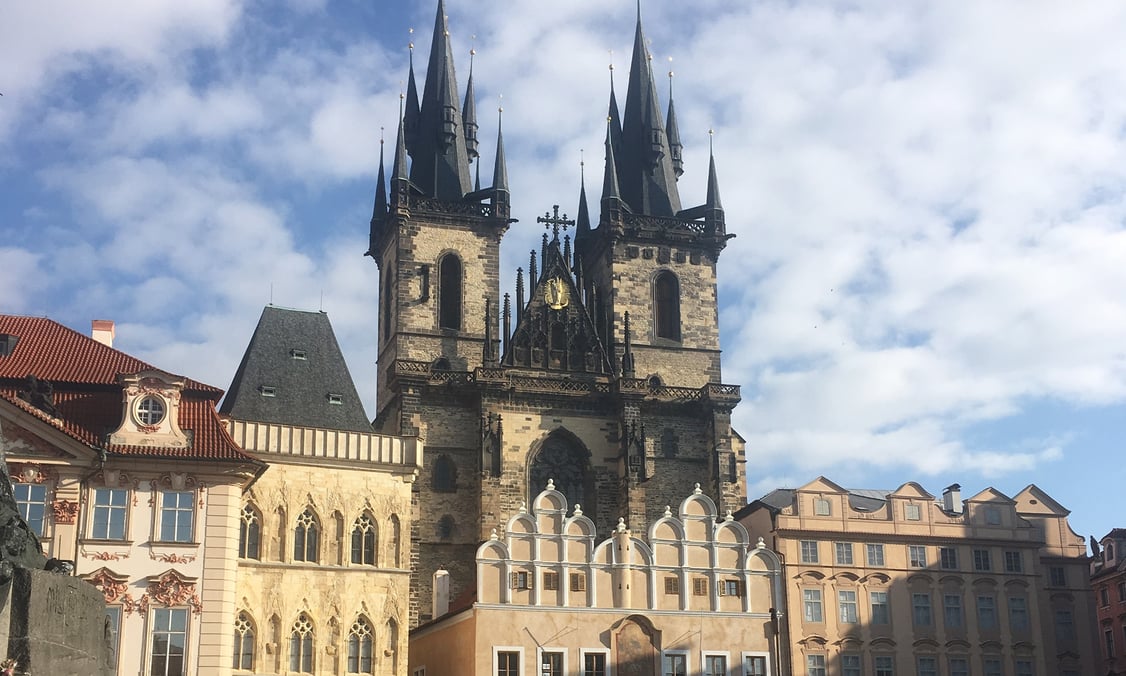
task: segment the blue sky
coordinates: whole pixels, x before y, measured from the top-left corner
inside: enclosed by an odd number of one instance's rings
[[[1010,495],[1035,482],[1070,509],[1075,530],[1098,536],[1125,522],[1108,501],[1126,481],[1126,139],[1126,69],[1120,56],[1126,4],[986,1],[975,3],[700,0],[691,4],[644,2],[644,23],[658,72],[672,70],[687,167],[679,187],[685,205],[703,202],[709,129],[714,129],[720,182],[733,240],[719,262],[725,381],[744,385],[734,424],[748,442],[750,497],[825,475],[846,486],[888,488],[916,479],[934,494],[955,481],[971,494],[991,484]],[[94,317],[116,320],[119,347],[173,371],[226,387],[265,303],[328,311],[370,415],[374,402],[377,269],[364,257],[381,128],[394,129],[411,39],[424,66],[436,2],[293,0],[282,2],[118,0],[96,3],[7,3],[0,18],[0,312],[46,315],[85,332]],[[540,236],[533,219],[556,203],[574,213],[583,148],[592,192],[597,195],[610,61],[623,90],[635,19],[633,0],[447,0],[460,86],[466,82],[472,45],[487,184],[501,95],[515,224],[504,240],[505,288]]]

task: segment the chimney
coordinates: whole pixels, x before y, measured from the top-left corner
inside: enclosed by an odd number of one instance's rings
[[[449,572],[443,569],[439,569],[433,574],[432,595],[432,618],[435,619],[444,615],[449,611],[450,595],[450,577]]]
[[[115,325],[113,320],[92,320],[91,336],[95,341],[112,348],[115,335]]]
[[[960,491],[961,487],[956,483],[945,488],[943,494],[943,507],[946,512],[954,514],[962,514],[963,508]]]

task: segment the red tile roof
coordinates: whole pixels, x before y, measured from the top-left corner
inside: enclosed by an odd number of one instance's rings
[[[120,427],[123,413],[122,388],[117,381],[117,375],[158,369],[131,356],[102,344],[48,319],[0,315],[0,333],[20,336],[13,354],[0,357],[0,399],[42,420],[84,444],[97,449],[105,448],[109,455],[238,461],[261,466],[260,461],[241,450],[227,432],[215,409],[215,404],[222,395],[222,390],[191,380],[186,380],[179,410],[178,422],[181,429],[191,434],[192,442],[188,448],[169,448],[114,445],[104,446],[107,435]],[[57,415],[52,416],[19,397],[28,373],[50,382],[53,387],[53,402]]]
[[[12,354],[0,359],[0,379],[13,378],[22,380],[31,374],[58,387],[60,383],[91,384],[116,384],[117,375],[123,373],[135,373],[146,370],[161,370],[132,356],[98,342],[87,336],[47,318],[6,315],[0,315],[0,334],[15,335],[19,339]],[[221,389],[192,380],[187,378],[184,389],[211,394],[216,402],[222,395]]]

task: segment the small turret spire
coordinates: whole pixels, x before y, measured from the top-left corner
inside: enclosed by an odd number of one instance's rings
[[[606,148],[606,160],[602,198],[603,202],[608,200],[621,201],[620,186],[619,188],[617,165],[615,157],[614,146],[612,135],[613,120],[608,118],[607,132],[605,144]]]
[[[414,48],[413,37],[414,28],[409,28],[411,40],[408,44],[409,54],[409,72],[406,96],[406,105],[405,116],[404,126],[406,134],[406,147],[412,155],[417,142],[420,113],[419,100],[416,83],[413,60],[413,52]],[[400,105],[402,106],[402,99]]]
[[[585,160],[580,159],[580,192],[579,203],[576,221],[576,232],[575,239],[577,249],[581,240],[591,232],[590,218],[585,189]],[[582,157],[582,151],[580,151]]]
[[[668,73],[669,81],[669,101],[666,122],[666,128],[673,170],[678,179],[683,173],[683,146],[681,142],[674,105],[673,88],[674,71],[670,69]],[[671,66],[672,58],[668,58]]]
[[[510,196],[503,139],[502,123],[503,107],[498,106],[498,125],[496,155],[493,174],[493,194],[492,198],[494,217],[508,219],[510,215]]]
[[[720,195],[714,155],[714,131],[709,129],[709,173],[707,187],[707,195],[705,205],[708,209],[723,211]]]
[[[463,124],[467,155],[471,163],[479,157],[477,132],[478,126],[476,119],[475,97],[473,79],[473,67],[474,57],[476,53],[475,49],[470,49],[470,71],[462,111]]]
[[[373,223],[380,221],[386,216],[388,204],[384,163],[384,142],[383,128],[381,127],[379,168],[378,170],[376,192],[372,220]]]

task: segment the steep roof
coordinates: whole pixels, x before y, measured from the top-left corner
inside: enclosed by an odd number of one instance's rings
[[[242,451],[227,433],[214,408],[215,402],[222,396],[223,390],[185,378],[178,419],[179,428],[190,433],[192,441],[187,447],[108,445],[106,437],[122,423],[122,388],[117,375],[161,370],[130,355],[105,345],[47,318],[0,315],[0,334],[18,337],[10,353],[0,357],[0,400],[60,431],[82,444],[115,455],[162,458],[226,460],[260,464],[257,460]],[[23,398],[29,374],[51,384],[53,412],[48,412]]]
[[[266,306],[220,409],[223,414],[242,420],[327,429],[366,432],[372,430],[326,313]]]

